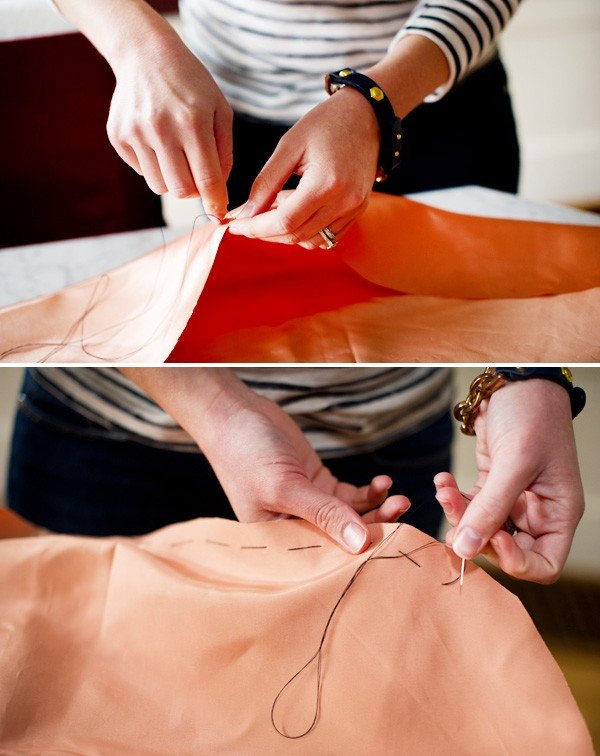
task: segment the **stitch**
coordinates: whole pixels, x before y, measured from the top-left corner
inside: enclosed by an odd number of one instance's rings
[[[228,547],[230,546],[230,544],[214,540],[209,539],[205,539],[206,542],[214,545],[218,545]]]
[[[319,545],[312,545],[310,546],[294,547],[286,549],[289,551],[293,551],[304,550],[309,549],[320,548],[323,546]]]

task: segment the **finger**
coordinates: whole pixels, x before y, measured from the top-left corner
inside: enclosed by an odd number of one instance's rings
[[[309,249],[313,249],[321,246],[325,247],[326,243],[318,232],[327,226],[337,237],[337,233],[334,229],[334,225],[341,227],[346,225],[345,219],[331,220],[337,211],[330,206],[325,206],[320,208],[303,223],[294,230],[274,236],[268,237],[260,237],[266,239],[270,242],[284,244],[297,244]],[[277,209],[281,208],[281,213],[287,214],[287,208],[284,209],[280,204]],[[256,216],[256,220],[262,219],[263,216]]]
[[[497,534],[496,533],[481,550],[479,554],[484,556],[495,565],[498,566],[498,559],[496,554],[492,545],[493,540]],[[454,527],[447,531],[445,538],[445,542],[448,547],[452,549],[454,538],[458,529]],[[497,531],[501,533],[506,531]]]
[[[464,513],[469,502],[460,491],[453,476],[448,473],[440,473],[434,479],[434,483],[436,487],[436,498],[442,507],[445,515],[449,523],[453,526],[457,525]]]
[[[336,244],[346,234],[352,225],[360,216],[364,212],[367,203],[366,202],[357,209],[339,218],[333,223],[326,224],[336,237]],[[327,244],[318,232],[324,228],[323,226],[306,242],[301,242],[300,246],[308,249],[327,248]]]
[[[232,110],[223,108],[216,111],[214,118],[214,129],[215,141],[223,178],[227,182],[233,163],[233,155]]]
[[[205,135],[202,142],[196,139],[184,145],[186,157],[191,170],[195,186],[201,197],[206,214],[222,220],[227,212],[228,197],[225,179],[223,175],[214,135]]]
[[[364,523],[389,523],[396,522],[398,518],[408,511],[411,505],[409,500],[405,496],[397,495],[389,498],[380,506],[364,514],[362,518]]]
[[[386,475],[378,475],[373,478],[367,489],[366,496],[367,504],[372,507],[381,505],[386,500],[387,494],[393,483],[391,478]]]
[[[245,203],[241,205],[228,211],[224,217],[225,220],[230,221],[234,219],[240,214],[243,209],[245,205]]]
[[[553,583],[559,578],[567,559],[572,545],[575,529],[571,528],[567,530],[550,532],[535,538],[526,533],[520,532],[513,537],[502,531],[494,537],[494,548],[499,557],[499,566],[507,573],[517,578],[547,584]]]
[[[160,169],[166,183],[169,193],[178,198],[183,198],[197,196],[198,194],[186,157],[181,149],[173,145],[169,147],[157,148],[156,153]]]
[[[267,209],[275,209],[283,202],[291,196],[295,190],[293,189],[287,189],[289,190],[282,189],[276,196],[270,208]]]
[[[363,206],[333,221],[327,222],[335,211],[329,206],[320,209],[312,216],[297,230],[292,233],[268,238],[268,242],[286,244],[297,244],[303,248],[311,250],[319,248],[326,249],[327,245],[324,239],[318,232],[328,227],[339,241],[357,218],[365,211]],[[282,203],[277,201],[272,205],[274,209],[281,207]]]
[[[302,479],[297,481],[287,501],[282,504],[281,510],[288,514],[296,516],[311,522],[323,531],[346,550],[355,554],[362,552],[367,548],[371,540],[369,531],[359,516],[350,505],[335,496],[323,492],[307,479]]]
[[[494,458],[492,466],[480,491],[476,494],[471,503],[466,509],[457,528],[452,547],[456,554],[461,558],[470,559],[477,555],[493,535],[502,527],[522,492],[530,483],[529,472],[524,470],[518,461],[506,455],[499,455]]]
[[[362,514],[382,504],[386,499],[389,490],[392,485],[392,479],[386,475],[378,475],[373,478],[371,483],[357,488],[355,485],[342,482],[337,483],[333,492],[335,496],[350,504],[356,511]]]
[[[335,496],[348,503],[352,506],[354,510],[361,514],[381,505],[386,500],[387,494],[392,484],[391,478],[386,475],[378,475],[373,478],[370,484],[359,487],[358,488],[351,484],[340,482],[337,483],[333,492]]]
[[[291,144],[284,136],[279,142],[273,153],[254,181],[245,207],[239,217],[244,218],[249,218],[270,208],[277,195],[290,176],[294,173],[301,157],[301,151],[296,144]]]
[[[229,226],[229,231],[236,235],[244,235],[251,238],[271,239],[277,237],[286,238],[284,243],[293,244],[301,241],[297,235],[297,230],[322,209],[325,201],[322,191],[304,176],[298,187],[286,201],[278,204],[276,208],[262,212],[250,218],[245,217],[245,208]],[[252,203],[249,198],[246,208]]]
[[[133,148],[129,145],[125,143],[115,142],[111,142],[115,150],[121,159],[132,168],[140,175],[143,175],[143,173],[137,156]]]
[[[167,193],[167,187],[163,176],[154,150],[148,147],[135,145],[134,147],[140,166],[143,175],[148,185],[153,192],[159,195]]]

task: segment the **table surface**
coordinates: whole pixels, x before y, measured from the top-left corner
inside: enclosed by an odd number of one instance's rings
[[[190,228],[156,228],[146,230],[0,249],[0,308],[57,291],[68,285],[94,277],[140,256],[162,245],[164,241],[168,242],[189,232]],[[479,187],[461,187],[461,188],[416,194],[410,198],[450,211],[475,215],[600,226],[600,216],[552,204],[535,202],[511,195]]]

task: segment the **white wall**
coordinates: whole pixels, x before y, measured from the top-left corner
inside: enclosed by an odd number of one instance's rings
[[[517,116],[523,153],[521,193],[531,198],[554,201],[581,206],[600,206],[600,0],[525,0],[501,39],[501,49],[510,79],[510,87]]]
[[[577,532],[574,545],[566,569],[572,572],[600,577],[600,491],[600,466],[598,462],[598,454],[600,419],[600,368],[575,368],[576,384],[583,386],[588,394],[588,406],[575,422],[575,430],[587,502],[586,512]],[[6,471],[6,461],[16,398],[22,375],[21,368],[0,368],[0,491],[4,491]],[[457,432],[455,447],[455,471],[461,487],[468,488],[474,480],[475,474],[474,457],[474,440]],[[469,383],[480,369],[474,368],[458,368],[457,396],[465,396]]]

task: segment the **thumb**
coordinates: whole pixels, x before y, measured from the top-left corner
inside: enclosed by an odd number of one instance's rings
[[[307,479],[295,486],[293,499],[288,501],[285,512],[306,520],[314,524],[350,553],[357,554],[365,550],[371,542],[370,532],[353,508],[333,495],[326,494]]]
[[[499,531],[509,516],[519,496],[531,483],[529,473],[512,458],[494,458],[491,468],[481,489],[474,497],[458,523],[451,547],[460,558],[471,559],[481,552],[491,537]]]

